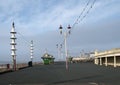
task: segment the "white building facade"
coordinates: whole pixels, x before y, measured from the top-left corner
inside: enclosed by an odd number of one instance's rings
[[[95,51],[95,56],[94,63],[97,65],[103,65],[107,66],[110,65],[115,67],[120,66],[120,48],[115,48],[117,49],[107,50],[109,51],[99,52]]]

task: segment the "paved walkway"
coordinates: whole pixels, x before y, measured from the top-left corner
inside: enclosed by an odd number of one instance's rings
[[[16,71],[17,72],[12,72],[0,75],[0,85],[120,85],[120,68],[108,67],[102,66],[98,66],[91,63],[79,63],[77,64],[69,64],[69,70],[66,70],[65,68],[65,64],[46,65],[37,65],[33,67],[28,68]]]

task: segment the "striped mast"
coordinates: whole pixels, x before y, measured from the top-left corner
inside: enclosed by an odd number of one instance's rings
[[[10,37],[11,41],[11,44],[10,42],[11,48],[11,54],[13,61],[13,70],[16,71],[16,45],[17,45],[15,41],[17,40],[15,39],[17,39],[15,35],[17,32],[15,30],[14,21],[12,24],[12,28],[10,33],[11,35],[11,39]]]
[[[32,62],[33,60],[33,40],[31,40],[30,49],[30,53],[31,57],[30,58]]]

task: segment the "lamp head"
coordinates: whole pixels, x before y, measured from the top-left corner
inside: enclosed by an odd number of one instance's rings
[[[69,24],[68,26],[68,31],[69,29],[68,33],[71,34],[71,30],[70,32],[71,29],[71,26]]]
[[[61,24],[59,28],[60,30],[60,34],[62,34],[62,29],[63,29]]]

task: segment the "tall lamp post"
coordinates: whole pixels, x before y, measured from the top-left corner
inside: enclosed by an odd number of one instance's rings
[[[30,53],[31,57],[30,58],[32,63],[33,59],[33,40],[31,40],[30,49]]]
[[[58,54],[58,58],[61,58],[61,54],[62,44],[58,45],[60,44],[55,45],[57,46]]]
[[[17,38],[16,38],[15,34],[16,34],[14,22],[12,24],[12,28],[10,34],[11,32],[11,39],[10,37],[11,41],[11,44],[10,42],[11,46],[11,55],[13,59],[13,70],[16,71],[16,42],[15,42]]]
[[[59,30],[60,28],[60,34],[62,35],[63,34],[64,36],[64,42],[65,50],[66,62],[66,70],[68,70],[68,61],[67,57],[68,59],[68,55],[67,42],[67,38],[69,34],[70,36],[70,32],[71,28],[69,24],[67,28],[68,30],[67,29],[64,33],[62,31],[63,27],[60,25]]]

